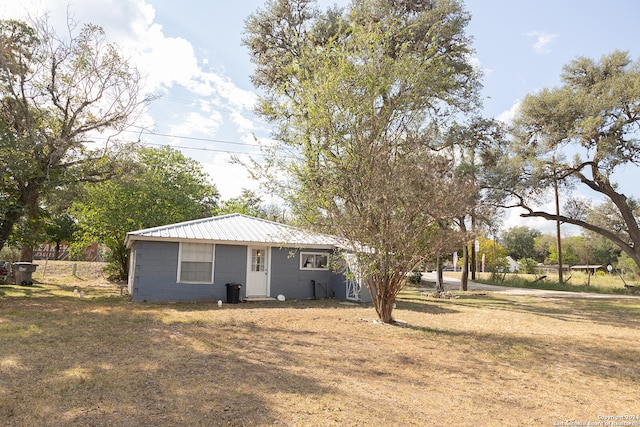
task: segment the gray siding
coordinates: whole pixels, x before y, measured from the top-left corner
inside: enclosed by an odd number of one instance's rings
[[[214,284],[193,284],[177,283],[177,273],[179,242],[169,242],[137,241],[135,245],[136,255],[133,276],[132,301],[167,302],[213,301],[221,300],[226,301],[226,283],[241,283],[240,295],[243,299],[246,294],[247,246],[241,245],[220,245],[215,245]],[[312,280],[316,282],[315,290],[316,298],[333,297],[345,300],[345,279],[343,275],[326,270],[300,270],[300,250],[287,248],[272,248],[270,266],[270,296],[275,297],[282,293],[287,299],[307,299],[313,297],[314,289],[311,284]],[[371,300],[367,290],[363,289],[363,300],[367,301]],[[325,252],[327,251],[309,250],[309,252]]]
[[[296,249],[284,248],[272,248],[271,265],[271,280],[270,295],[275,298],[280,294],[284,295],[287,299],[308,299],[313,297],[313,289],[310,282],[315,279],[316,285],[316,298],[323,298],[327,295],[332,297],[331,280],[331,272],[328,270],[300,270],[300,251]],[[309,250],[309,252],[325,252],[327,251]]]
[[[242,285],[240,289],[240,297],[244,298],[246,290],[247,256],[247,246],[237,245],[216,245],[215,252],[214,281],[214,292],[218,299],[226,300],[226,283],[238,283]]]
[[[132,300],[138,302],[146,301],[151,302],[178,302],[226,300],[226,283],[234,282],[243,283],[246,277],[246,246],[215,245],[214,284],[186,284],[177,282],[177,272],[179,243],[153,242],[137,241],[135,247],[136,253]]]
[[[151,242],[137,241],[136,246],[135,268],[132,297],[132,301],[168,302],[214,300],[214,290],[212,284],[189,284],[177,283],[177,268],[179,243]]]
[[[346,300],[346,278],[344,274],[340,273],[335,273],[331,275],[331,279],[333,292],[335,298],[341,300]]]

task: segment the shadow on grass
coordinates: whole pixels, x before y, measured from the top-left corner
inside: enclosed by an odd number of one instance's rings
[[[354,424],[354,413],[370,400],[368,419],[377,425],[401,425],[401,415],[409,406],[397,405],[375,386],[382,385],[393,391],[405,383],[413,386],[398,396],[411,400],[410,393],[428,390],[430,378],[445,382],[455,374],[480,388],[486,382],[507,375],[530,376],[532,372],[548,378],[567,372],[569,379],[588,377],[602,382],[618,378],[623,386],[640,379],[640,350],[636,345],[609,347],[595,340],[506,333],[478,332],[461,325],[462,330],[405,324],[406,331],[356,319],[349,310],[359,306],[343,305],[334,300],[271,302],[272,307],[336,309],[316,311],[302,323],[295,323],[301,313],[268,311],[242,314],[246,308],[260,309],[264,303],[228,305],[220,312],[213,304],[167,304],[109,303],[86,299],[22,297],[0,300],[0,373],[4,377],[0,389],[12,390],[0,398],[0,424],[11,425],[273,425],[277,423],[292,425]],[[402,294],[397,308],[446,315],[468,310],[460,306],[488,308],[484,319],[491,319],[491,310],[513,310],[545,316],[562,316],[575,321],[585,307],[574,302],[533,300],[531,308],[525,298],[504,298],[488,295],[463,295],[458,300],[426,300],[416,294]],[[177,312],[193,312],[186,322],[171,318]],[[422,375],[427,369],[436,372],[435,376]],[[456,390],[443,399],[456,398]],[[291,412],[293,419],[281,419]],[[488,401],[495,397],[482,395]]]
[[[270,425],[278,423],[278,396],[308,396],[309,401],[330,405],[331,401],[322,396],[336,396],[337,391],[304,374],[305,362],[291,348],[307,348],[306,340],[288,338],[292,333],[283,330],[262,327],[252,322],[221,323],[214,328],[191,324],[161,324],[142,306],[114,306],[97,302],[93,304],[70,304],[66,300],[22,298],[21,304],[8,304],[18,301],[0,301],[0,305],[13,307],[3,318],[0,329],[4,338],[0,351],[0,361],[11,361],[19,367],[10,371],[0,368],[4,377],[2,386],[12,391],[0,404],[0,424],[9,425]]]
[[[398,309],[408,310],[421,313],[436,314],[436,315],[458,313],[460,310],[455,310],[453,306],[446,307],[442,305],[428,301],[424,298],[406,296],[398,297],[396,304]]]

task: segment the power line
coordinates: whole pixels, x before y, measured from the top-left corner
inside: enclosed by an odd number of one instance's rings
[[[268,154],[261,152],[247,152],[228,150],[205,148],[192,147],[175,145],[156,143],[147,142],[143,142],[144,145],[148,145],[155,146],[175,148],[201,151],[222,153],[242,155],[252,155],[265,156]]]
[[[193,147],[178,145],[174,145],[166,143],[155,143],[144,141],[139,140],[136,142],[146,145],[164,147],[176,148],[181,149],[202,151],[241,155],[246,155],[267,156],[267,153],[261,152],[250,152],[234,150],[230,150],[218,149],[203,147]],[[261,147],[260,145],[226,142],[238,145],[246,145],[252,147]],[[93,135],[92,139],[97,140],[108,140],[109,138],[94,136]],[[224,142],[222,141],[210,140],[204,139],[205,141],[220,142]],[[197,138],[193,138],[185,137],[185,139],[199,139]],[[183,138],[178,136],[174,136],[177,138]],[[135,141],[127,141],[132,143]],[[134,132],[132,131],[125,131],[128,132]]]
[[[206,142],[221,143],[235,145],[255,147],[262,147],[259,143],[254,144],[243,142],[232,141],[215,139],[209,138],[178,135],[160,133],[149,131],[140,127],[141,131],[136,133],[153,136],[157,136],[173,138]],[[130,132],[135,132],[133,131],[127,131]]]

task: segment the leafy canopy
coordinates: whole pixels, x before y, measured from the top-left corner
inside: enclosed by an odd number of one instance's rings
[[[209,179],[198,162],[186,157],[178,151],[167,147],[161,149],[151,148],[141,148],[133,152],[128,162],[131,168],[130,172],[101,183],[86,185],[86,199],[73,205],[73,214],[80,226],[82,238],[76,243],[76,250],[82,250],[87,244],[98,242],[107,246],[111,272],[115,277],[123,279],[127,277],[129,252],[124,245],[127,232],[209,216],[217,204],[218,193],[214,185],[208,183]]]
[[[431,149],[441,137],[442,129],[454,113],[471,110],[476,104],[477,74],[469,62],[471,50],[464,29],[470,18],[458,1],[402,2],[387,0],[356,0],[345,9],[332,8],[320,13],[311,0],[272,0],[248,19],[246,42],[256,66],[252,82],[265,93],[258,111],[276,126],[276,138],[280,141],[262,175],[291,206],[299,219],[320,229],[345,238],[372,295],[379,317],[386,322],[390,322],[393,301],[404,283],[405,274],[428,256],[453,244],[449,223],[469,207],[461,183],[456,181],[451,157]]]
[[[640,160],[640,63],[631,61],[626,52],[615,51],[597,61],[583,57],[575,59],[563,68],[561,86],[528,95],[523,101],[514,120],[512,145],[504,153],[493,174],[493,189],[499,193],[507,193],[512,202],[504,205],[525,208],[524,217],[539,217],[576,225],[607,238],[622,250],[640,266],[640,229],[636,213],[638,202],[634,196],[622,194],[614,180],[614,173],[625,167],[638,167]],[[591,208],[570,194],[576,188],[595,193],[596,199],[605,199],[609,205],[606,209],[615,211],[616,221],[609,224],[588,218],[586,214]],[[560,215],[538,208],[549,194],[553,194],[553,186],[557,183],[562,190],[566,207]]]

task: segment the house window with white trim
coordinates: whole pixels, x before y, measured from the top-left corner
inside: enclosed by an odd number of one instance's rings
[[[213,283],[214,244],[188,243],[180,243],[179,257],[178,282],[187,283]]]
[[[328,253],[301,252],[300,263],[300,270],[329,270],[328,261]]]

